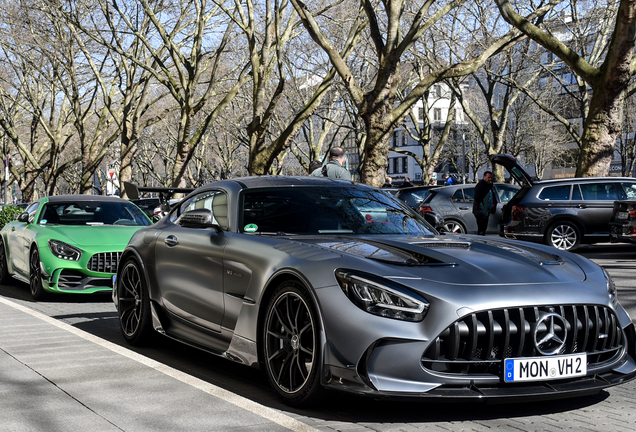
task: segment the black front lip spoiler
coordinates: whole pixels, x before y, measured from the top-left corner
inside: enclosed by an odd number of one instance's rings
[[[488,385],[450,386],[441,386],[424,393],[383,392],[368,388],[363,391],[359,385],[352,388],[330,382],[326,387],[381,399],[413,400],[424,399],[440,402],[481,402],[500,404],[552,400],[594,395],[607,388],[625,383],[636,378],[636,370],[627,374],[611,371],[586,377],[560,381],[533,383]]]

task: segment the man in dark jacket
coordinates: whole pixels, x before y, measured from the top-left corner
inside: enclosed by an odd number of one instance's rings
[[[485,235],[487,229],[489,216],[491,213],[495,213],[497,201],[496,193],[493,187],[493,175],[491,171],[485,171],[482,178],[475,187],[474,192],[473,213],[476,219],[478,230],[477,235]]]

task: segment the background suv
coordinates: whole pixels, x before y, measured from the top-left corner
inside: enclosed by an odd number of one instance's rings
[[[506,237],[545,243],[563,250],[575,250],[581,242],[590,243],[609,240],[609,222],[612,216],[614,201],[629,198],[636,197],[636,179],[621,177],[597,177],[575,178],[540,181],[533,181],[510,155],[492,155],[491,160],[495,163],[503,165],[518,182],[524,185],[504,208],[499,234]]]

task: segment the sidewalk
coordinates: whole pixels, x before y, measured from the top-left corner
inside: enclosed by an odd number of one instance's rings
[[[316,431],[309,426],[273,409],[261,405],[85,332],[0,297],[0,430],[5,431],[213,431]]]

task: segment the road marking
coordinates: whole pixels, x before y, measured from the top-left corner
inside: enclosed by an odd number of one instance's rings
[[[103,339],[44,314],[4,298],[0,296],[0,302],[6,305],[23,312],[98,345],[153,369],[213,396],[217,397],[238,407],[246,410],[295,432],[319,432],[318,430],[274,409],[262,405],[236,394],[153,360],[128,349]]]

